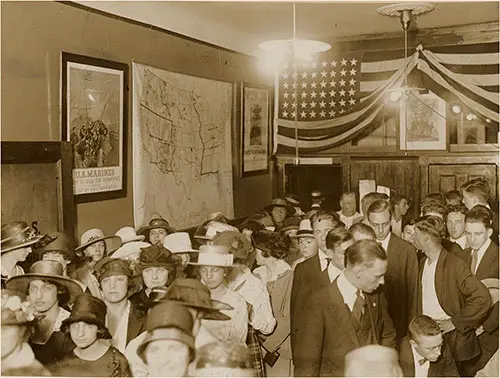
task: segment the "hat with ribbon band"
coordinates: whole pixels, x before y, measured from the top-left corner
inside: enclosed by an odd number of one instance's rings
[[[204,245],[200,247],[199,254],[197,262],[189,262],[190,265],[205,266],[230,267],[234,267],[233,263],[234,257],[230,252],[229,248],[225,246],[215,245]]]
[[[26,222],[20,221],[14,221],[2,225],[1,230],[1,238],[0,249],[2,254],[11,251],[21,248],[30,246],[38,242],[42,239],[43,235],[36,235],[35,231],[30,228]]]
[[[91,229],[84,232],[81,236],[80,241],[80,245],[75,249],[75,253],[80,257],[83,257],[85,248],[100,241],[104,241],[106,248],[106,256],[117,250],[121,246],[122,240],[117,236],[113,235],[109,236],[105,236],[102,230],[98,229]]]

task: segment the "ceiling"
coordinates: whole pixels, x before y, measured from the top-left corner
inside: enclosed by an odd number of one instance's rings
[[[80,4],[127,18],[132,19],[243,53],[255,55],[258,51],[258,44],[264,40],[280,38],[290,38],[292,34],[292,3],[284,1],[267,2],[259,1],[220,2],[176,1],[75,1]],[[358,1],[342,2],[303,2],[297,1],[296,6],[297,37],[334,41],[335,39],[376,33],[401,32],[402,29],[398,19],[383,16],[377,13],[376,9],[392,2],[362,2]],[[461,2],[448,2],[434,1],[436,8],[433,12],[417,18],[412,22],[411,29],[422,29],[499,21],[499,1],[481,2],[477,1]]]

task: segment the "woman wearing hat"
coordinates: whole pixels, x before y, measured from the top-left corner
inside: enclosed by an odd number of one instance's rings
[[[282,243],[278,234],[267,230],[255,232],[252,236],[254,248],[256,249],[256,261],[260,268],[256,269],[267,284],[272,306],[273,312],[276,319],[277,325],[273,333],[267,337],[263,343],[264,361],[266,361],[266,370],[267,376],[291,376],[292,370],[292,358],[290,340],[290,308],[291,292],[293,281],[293,271],[289,264],[284,261],[288,251],[287,246]]]
[[[196,368],[193,376],[200,377],[249,377],[253,376],[251,357],[249,349],[244,345],[227,342],[215,342],[217,343],[208,344],[204,346],[197,351],[197,355]]]
[[[120,258],[126,260],[130,262],[137,262],[142,248],[146,248],[152,245],[144,241],[145,237],[144,235],[138,235],[133,227],[127,226],[119,229],[114,235],[120,237],[121,241],[121,246],[111,255],[115,258]]]
[[[146,237],[146,241],[153,245],[157,244],[162,245],[165,238],[168,234],[175,232],[175,231],[170,225],[168,221],[164,219],[159,215],[155,214],[149,222],[147,226],[141,227],[137,232],[138,235],[142,235]]]
[[[81,294],[76,300],[70,316],[63,321],[61,329],[69,335],[76,346],[73,351],[61,360],[49,366],[49,369],[54,376],[76,376],[95,377],[99,376],[110,377],[129,377],[131,374],[127,360],[120,352],[106,340],[112,338],[105,325],[106,315],[106,305],[102,300],[87,294]]]
[[[238,232],[226,231],[216,236],[214,240],[214,245],[222,245],[228,247],[234,256],[234,267],[228,277],[228,286],[242,296],[248,304],[249,310],[249,319],[248,334],[246,343],[250,350],[254,364],[255,376],[260,377],[265,376],[264,364],[259,339],[258,332],[265,335],[271,333],[274,329],[276,322],[272,310],[268,291],[266,286],[260,279],[253,275],[247,263],[251,245],[243,235]]]
[[[137,349],[137,353],[147,367],[149,376],[176,377],[184,377],[188,376],[189,364],[195,359],[195,341],[192,333],[193,325],[193,319],[188,309],[178,302],[167,301],[160,303],[155,306],[147,313],[146,326],[147,333],[144,339]]]
[[[190,237],[188,232],[176,232],[166,236],[162,245],[173,254],[176,264],[176,272],[175,276],[178,278],[190,277],[194,278],[196,273],[194,267],[188,265],[190,261],[196,261],[198,254],[198,250],[195,250],[192,246]]]
[[[35,251],[38,260],[47,260],[59,262],[63,267],[63,275],[68,277],[68,267],[73,261],[76,256],[75,255],[69,239],[64,233],[56,232],[49,236],[48,234],[45,243],[42,239],[43,246]]]
[[[272,218],[276,230],[280,229],[283,225],[285,218],[292,216],[295,212],[294,208],[288,204],[286,200],[282,198],[274,198],[271,204],[265,207],[265,210],[269,213]]]
[[[198,343],[205,344],[204,339],[212,341],[214,337],[221,341],[231,341],[244,344],[246,341],[248,325],[248,317],[246,300],[227,286],[226,278],[233,266],[233,256],[227,247],[212,245],[200,246],[198,262],[189,264],[197,266],[201,278],[201,282],[210,290],[211,298],[230,305],[234,310],[221,311],[225,314],[229,316],[231,320],[223,322],[212,320],[203,320],[202,325],[209,333],[206,338],[200,335],[197,339],[197,347]]]
[[[28,342],[31,332],[31,327],[36,321],[34,309],[29,302],[22,302],[23,294],[10,290],[6,290],[2,289],[1,296],[1,372],[2,376],[50,376],[50,374],[36,358]]]
[[[96,264],[105,257],[120,247],[121,243],[121,239],[116,236],[105,236],[102,230],[98,229],[91,229],[86,231],[81,235],[80,242],[80,246],[75,249],[75,252],[78,257],[83,260],[83,265],[73,273],[71,277],[81,282],[85,285],[87,291],[98,298],[103,299],[102,294],[99,287],[99,283],[94,273]]]
[[[141,275],[142,279],[143,289],[133,295],[129,298],[136,309],[145,313],[154,303],[150,297],[153,288],[158,287],[167,287],[175,278],[175,267],[172,253],[164,247],[156,245],[141,249],[139,260],[137,267]]]
[[[32,231],[26,222],[18,221],[14,221],[2,225],[1,230],[1,267],[1,283],[3,288],[7,279],[24,274],[24,271],[18,263],[25,261],[27,257],[32,251],[32,246],[41,240],[43,236],[36,236],[33,230]]]
[[[29,342],[37,359],[44,365],[59,359],[74,348],[70,338],[60,331],[61,322],[69,316],[69,312],[65,310],[62,306],[73,303],[77,295],[82,294],[82,289],[78,282],[67,277],[63,276],[63,267],[59,262],[42,260],[34,263],[31,267],[29,273],[9,279],[6,284],[7,289],[27,294],[27,298],[35,310],[37,315],[44,316],[34,325],[34,331]]]

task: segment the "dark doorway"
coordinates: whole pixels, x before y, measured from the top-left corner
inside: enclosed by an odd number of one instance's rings
[[[298,196],[302,207],[304,211],[310,210],[311,202],[310,193],[314,190],[320,190],[326,198],[322,205],[323,210],[336,211],[340,209],[339,202],[343,190],[342,175],[342,167],[338,165],[285,165],[285,173],[288,177],[288,190]]]

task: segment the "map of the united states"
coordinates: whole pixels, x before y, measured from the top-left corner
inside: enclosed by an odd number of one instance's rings
[[[231,84],[174,73],[134,63],[134,131],[134,197],[135,221],[137,226],[144,224],[153,213],[159,213],[170,221],[175,228],[189,227],[203,222],[211,212],[222,211],[229,217],[233,216],[231,157],[231,107],[232,89]]]

